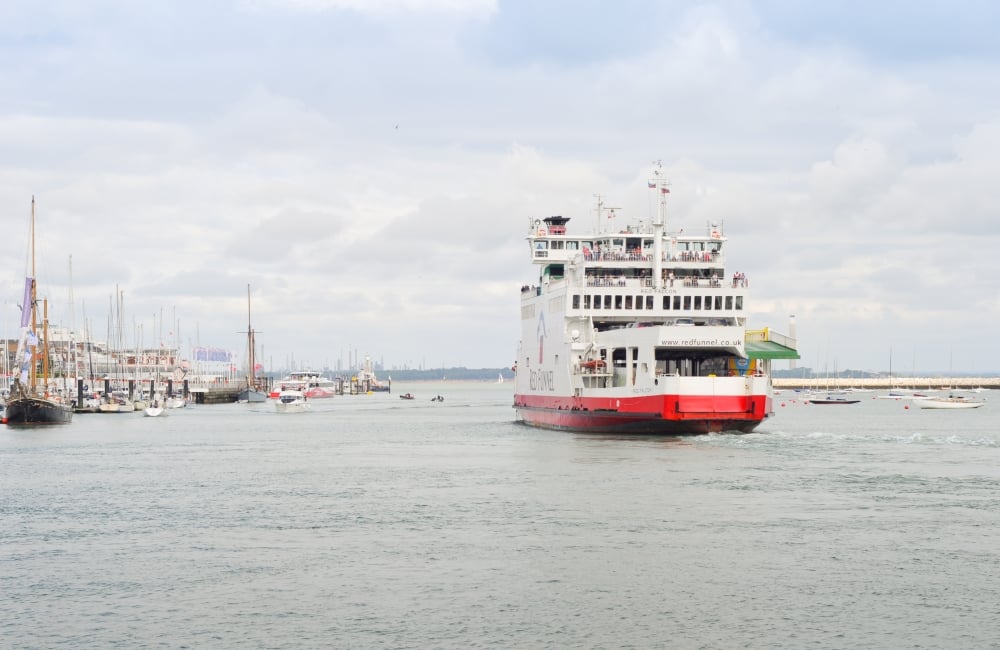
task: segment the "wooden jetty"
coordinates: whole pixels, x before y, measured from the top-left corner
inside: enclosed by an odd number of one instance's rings
[[[246,380],[242,378],[238,380],[207,383],[194,383],[185,386],[191,401],[196,404],[213,404],[232,403],[237,401],[239,393],[246,387]]]

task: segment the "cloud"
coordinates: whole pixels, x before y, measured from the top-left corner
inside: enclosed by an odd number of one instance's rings
[[[378,16],[390,15],[400,13],[448,13],[469,14],[478,16],[491,14],[496,11],[497,0],[244,0],[248,6],[267,6],[307,12],[338,11],[347,11]]]
[[[5,206],[10,255],[0,257],[0,290],[14,301],[23,275],[30,197],[38,198],[40,276],[51,300],[66,303],[70,287],[68,260],[73,257],[72,289],[94,323],[105,323],[109,295],[124,290],[130,317],[146,323],[162,311],[176,312],[186,338],[242,349],[247,283],[253,288],[255,325],[269,357],[320,366],[355,348],[393,364],[426,358],[436,364],[508,365],[518,343],[519,285],[538,281],[524,239],[532,219],[558,214],[570,217],[570,229],[610,226],[595,212],[598,197],[618,213],[617,225],[651,217],[657,206],[644,184],[653,160],[662,159],[672,186],[667,219],[672,228],[701,229],[720,222],[729,238],[727,266],[752,278],[751,325],[783,327],[794,312],[808,366],[836,352],[842,367],[884,367],[889,346],[924,344],[928,367],[946,367],[945,349],[955,346],[955,366],[994,368],[1000,360],[973,342],[989,339],[1000,299],[993,281],[1000,271],[989,251],[998,236],[996,174],[1000,161],[996,48],[939,38],[929,52],[912,50],[921,29],[959,30],[973,43],[983,27],[951,12],[916,11],[906,19],[909,35],[886,37],[900,7],[881,5],[857,12],[858,31],[823,7],[762,0],[707,5],[629,1],[610,10],[602,3],[441,2],[246,2],[235,6],[185,2],[141,5],[14,2],[0,8],[0,206]],[[969,13],[987,25],[991,7],[973,2]]]

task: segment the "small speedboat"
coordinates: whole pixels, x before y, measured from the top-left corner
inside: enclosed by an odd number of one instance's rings
[[[437,395],[437,396],[431,399],[431,401],[439,402],[443,402],[444,400],[443,396],[439,395]]]
[[[401,395],[400,394],[400,398],[406,400],[412,400],[416,398],[410,393],[406,393]]]
[[[311,406],[308,401],[303,391],[297,390],[284,390],[279,393],[278,399],[275,402],[275,410],[279,413],[284,413],[305,412],[311,410]]]
[[[168,413],[163,395],[155,394],[151,401],[143,410],[144,416],[149,417],[165,417]]]
[[[144,409],[144,416],[149,417],[159,417],[166,416],[168,412],[160,402],[154,401],[152,404]]]

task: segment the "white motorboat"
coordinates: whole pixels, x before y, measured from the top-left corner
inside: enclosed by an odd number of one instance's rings
[[[187,401],[184,397],[177,395],[166,398],[164,406],[171,409],[178,408],[183,408],[187,406]]]
[[[165,406],[165,402],[162,396],[156,394],[150,404],[143,409],[144,416],[149,417],[157,417],[166,416],[168,412]]]
[[[311,410],[311,406],[308,401],[304,392],[299,390],[284,390],[279,393],[278,399],[275,402],[275,410],[279,413],[290,413],[303,412]]]
[[[978,408],[984,406],[985,402],[968,399],[962,396],[957,396],[951,395],[947,397],[932,397],[923,399],[918,402],[919,409],[967,409]]]

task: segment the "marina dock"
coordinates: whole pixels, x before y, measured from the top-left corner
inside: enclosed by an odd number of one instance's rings
[[[946,389],[950,388],[968,390],[977,388],[990,389],[1000,389],[1000,377],[899,377],[845,378],[836,379],[826,378],[800,378],[776,377],[771,381],[776,389],[812,389],[823,390],[846,389],[869,389],[888,390],[893,388],[902,389]]]

